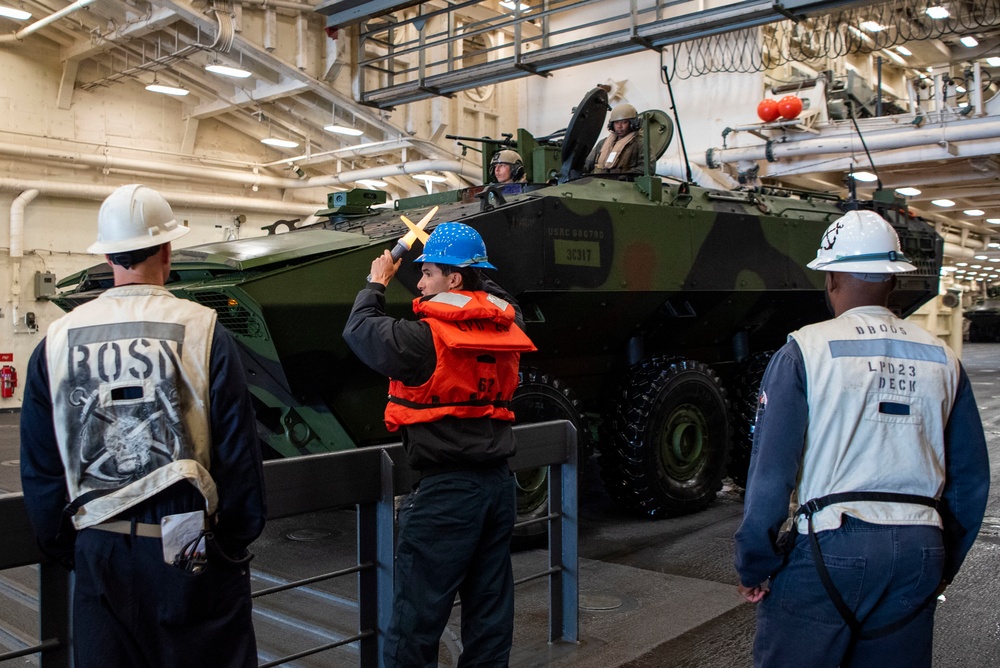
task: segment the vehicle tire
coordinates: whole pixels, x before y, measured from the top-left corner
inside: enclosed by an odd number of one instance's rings
[[[732,439],[727,470],[728,474],[735,484],[745,488],[751,453],[754,428],[758,403],[760,385],[765,371],[774,351],[757,352],[741,362],[734,383],[731,388],[731,425]]]
[[[602,453],[602,471],[609,494],[622,505],[653,518],[675,516],[699,511],[711,502],[720,488],[729,446],[729,425],[726,395],[715,373],[704,364],[689,359],[653,358],[632,367],[616,394],[613,418],[613,440]]]
[[[535,368],[523,367],[519,373],[519,385],[509,405],[515,416],[515,424],[532,423],[562,419],[570,421],[577,429],[579,452],[585,452],[584,441],[587,436],[585,420],[580,410],[580,403],[571,390],[560,380]],[[522,471],[515,473],[517,493],[518,522],[539,518],[548,514],[548,467]],[[517,549],[545,544],[547,533],[546,523],[540,522],[514,529],[514,544]]]

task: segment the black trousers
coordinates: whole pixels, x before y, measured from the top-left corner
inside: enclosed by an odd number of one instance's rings
[[[516,515],[514,479],[506,464],[487,471],[465,471],[428,476],[406,500],[399,512],[399,533],[395,567],[394,605],[383,653],[387,667],[412,668],[437,667],[439,641],[447,624],[457,592],[461,601],[461,633],[463,649],[458,664],[459,668],[483,667],[502,668],[507,666],[513,638],[514,592],[510,552],[510,542]]]
[[[248,566],[234,566],[212,558],[200,573],[189,573],[164,562],[160,538],[137,537],[84,528],[77,537],[74,599],[73,604],[73,645],[76,668],[253,668],[258,665],[250,595],[250,579]]]

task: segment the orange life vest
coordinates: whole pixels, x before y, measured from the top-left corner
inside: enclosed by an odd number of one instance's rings
[[[535,346],[514,321],[514,307],[502,299],[484,292],[453,291],[414,300],[413,309],[430,326],[436,354],[436,365],[430,380],[419,386],[409,386],[391,378],[385,420],[388,431],[396,431],[403,425],[436,421],[446,416],[466,418],[485,417],[513,421],[514,415],[507,406],[518,384],[519,353],[536,350]]]

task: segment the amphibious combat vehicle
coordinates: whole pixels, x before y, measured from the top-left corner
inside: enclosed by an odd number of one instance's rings
[[[763,189],[728,191],[663,179],[654,174],[655,161],[671,140],[672,122],[660,111],[642,113],[644,153],[639,175],[583,175],[584,160],[604,128],[608,106],[605,92],[595,88],[580,102],[564,134],[539,141],[523,129],[507,140],[484,142],[484,182],[490,149],[515,145],[523,157],[528,183],[477,187],[397,201],[393,211],[371,207],[386,200],[383,192],[359,190],[331,194],[323,222],[285,233],[175,250],[170,290],[214,309],[242,346],[261,435],[272,456],[284,457],[392,442],[382,420],[388,383],[354,358],[340,335],[373,258],[406,233],[400,214],[417,221],[433,205],[441,207],[433,222],[460,221],[475,227],[484,237],[497,281],[518,299],[538,352],[522,356],[521,384],[513,406],[519,422],[566,418],[577,426],[584,455],[594,450],[610,495],[625,506],[654,518],[696,511],[713,500],[727,468],[739,483],[745,478],[757,388],[770,352],[781,346],[791,330],[827,317],[822,273],[805,270],[826,227],[850,206],[873,208],[892,222],[917,272],[900,276],[892,307],[905,316],[937,293],[943,242],[931,227],[891,201],[845,202],[829,194]],[[410,316],[418,278],[414,246],[387,292],[388,311],[398,317]],[[107,264],[63,280],[59,304],[68,309],[111,285]],[[545,470],[519,474],[519,512],[523,518],[545,514]]]

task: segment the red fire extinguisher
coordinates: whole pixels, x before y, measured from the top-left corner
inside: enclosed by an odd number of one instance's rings
[[[5,398],[13,398],[14,390],[17,386],[17,373],[15,367],[8,365],[0,367],[0,397]]]

